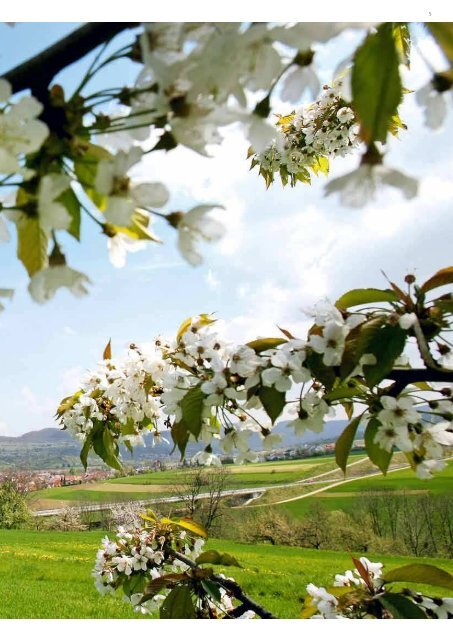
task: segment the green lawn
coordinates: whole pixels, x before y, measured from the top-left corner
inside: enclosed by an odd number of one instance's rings
[[[373,490],[374,491],[384,491],[388,490],[397,491],[427,491],[437,494],[447,493],[453,491],[453,461],[450,461],[443,472],[434,476],[431,480],[420,480],[411,469],[402,470],[390,473],[386,476],[381,475],[354,481],[347,484],[330,489],[329,493],[343,492],[345,491],[354,493]]]
[[[451,495],[453,491],[453,461],[450,461],[445,470],[430,480],[422,480],[417,478],[413,471],[409,469],[390,473],[386,476],[380,475],[352,481],[332,488],[314,496],[282,504],[281,506],[297,517],[303,516],[314,502],[317,502],[329,510],[338,510],[351,511],[357,507],[357,497],[370,491],[390,491],[401,492],[406,491],[415,495],[419,492],[427,492],[437,495]]]
[[[125,618],[142,617],[133,613],[131,607],[117,598],[99,596],[94,587],[91,574],[96,552],[103,533],[99,532],[66,533],[59,532],[0,531],[0,618]],[[319,585],[330,585],[335,572],[344,572],[351,564],[350,556],[346,553],[310,550],[276,546],[240,544],[228,541],[213,540],[208,543],[209,547],[218,549],[236,555],[243,568],[221,568],[227,575],[237,579],[249,595],[281,617],[298,618],[306,584],[311,581]],[[382,560],[389,569],[410,562],[410,558],[386,557],[372,557],[371,560]],[[453,561],[435,559],[436,564],[452,572]]]
[[[29,498],[32,509],[38,500],[40,509],[59,505],[40,504],[44,501],[69,501],[97,503],[136,500],[144,500],[173,495],[184,482],[183,476],[187,471],[179,469],[137,475],[113,479],[98,483],[46,489],[31,493]],[[293,460],[261,463],[235,466],[227,466],[231,473],[227,486],[232,489],[243,488],[253,488],[263,486],[277,486],[290,483],[338,468],[332,455],[298,460]],[[352,455],[352,460],[361,458],[363,454]]]
[[[333,456],[306,459],[258,463],[243,465],[228,465],[231,475],[229,482],[233,488],[250,487],[291,482],[333,469],[337,466]],[[177,485],[181,483],[181,477],[188,470],[168,470],[108,480],[107,483],[134,485],[148,485],[173,484]]]
[[[74,487],[64,487],[40,490],[29,495],[29,499],[32,509],[34,502],[44,500],[67,501],[74,501],[84,503],[100,503],[123,502],[131,500],[142,500],[151,499],[171,495],[171,492],[165,491],[148,491],[132,491],[128,492],[91,490],[87,488],[81,489],[76,486]],[[59,507],[56,503],[55,508]],[[80,485],[86,487],[88,485]]]

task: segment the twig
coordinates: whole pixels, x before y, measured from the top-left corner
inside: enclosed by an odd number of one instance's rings
[[[440,369],[439,365],[435,362],[432,356],[430,351],[422,329],[419,322],[418,318],[416,318],[413,328],[420,354],[426,366],[435,369]]]
[[[251,610],[258,614],[262,619],[277,619],[274,615],[268,611],[245,594],[240,586],[234,581],[214,574],[209,578],[218,584],[234,596],[238,600],[242,603],[240,615],[247,610]],[[185,555],[172,550],[171,552],[173,556],[193,569],[198,569],[199,566]],[[244,605],[244,611],[242,611],[242,605]],[[237,611],[238,608],[233,611]]]

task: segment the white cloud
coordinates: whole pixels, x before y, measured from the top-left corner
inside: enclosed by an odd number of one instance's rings
[[[9,431],[8,426],[5,422],[0,421],[0,436],[5,436],[9,435]]]
[[[209,269],[205,277],[206,282],[209,288],[214,291],[219,289],[221,284],[219,279],[216,276],[211,269]]]
[[[26,385],[21,388],[21,394],[27,404],[29,412],[40,417],[50,418],[55,413],[56,405],[54,401],[48,397],[36,394],[29,386]]]
[[[59,376],[60,381],[58,387],[58,392],[59,396],[66,396],[75,393],[80,384],[81,377],[86,373],[87,369],[80,366],[76,366],[63,370]],[[88,361],[86,365],[89,365]]]
[[[72,336],[76,335],[76,331],[72,328],[69,326],[65,326],[63,329],[63,333],[68,336]]]

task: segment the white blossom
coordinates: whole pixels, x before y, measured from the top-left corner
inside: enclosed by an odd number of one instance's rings
[[[126,234],[118,231],[113,237],[108,237],[107,244],[110,260],[113,265],[118,268],[124,267],[126,263],[126,257],[128,252],[135,252],[146,249],[147,245],[147,242],[143,240],[137,240],[132,238]]]
[[[108,196],[107,207],[103,213],[107,221],[117,226],[128,226],[131,221],[131,217],[136,208],[160,208],[167,202],[169,195],[167,188],[161,183],[149,183],[133,184],[127,174],[130,168],[136,164],[141,159],[143,152],[140,148],[134,147],[127,152],[120,151],[111,159],[104,159],[99,162],[95,180],[95,188],[101,194]]]
[[[31,278],[28,288],[30,294],[35,301],[42,304],[54,297],[57,290],[62,287],[67,287],[75,297],[81,297],[89,293],[85,285],[90,284],[90,280],[86,275],[71,268],[66,265],[59,265],[57,266],[50,266],[35,273]]]
[[[429,82],[416,92],[415,97],[418,104],[424,109],[425,125],[432,130],[439,130],[443,125],[447,115],[447,95],[449,91],[440,92],[436,90],[431,80]]]
[[[420,416],[414,407],[414,400],[408,396],[405,396],[397,398],[390,396],[383,396],[379,399],[383,408],[378,414],[378,418],[381,424],[385,425],[389,424],[396,427],[405,427],[409,424],[417,424],[420,420]]]
[[[50,133],[47,125],[37,119],[43,108],[40,102],[32,96],[25,96],[15,103],[10,103],[9,107],[0,112],[0,173],[11,174],[22,172],[19,160],[21,156],[38,151]],[[10,84],[4,79],[0,79],[0,102],[9,102],[12,93]]]
[[[352,172],[330,181],[325,188],[325,195],[328,196],[336,193],[340,193],[340,201],[342,205],[352,207],[362,207],[374,200],[377,189],[382,185],[386,185],[399,189],[406,199],[412,199],[417,195],[418,189],[418,181],[398,170],[381,165],[362,164],[359,168]]]
[[[38,211],[41,227],[49,233],[53,229],[60,229],[65,230],[69,228],[72,219],[67,209],[58,199],[70,186],[70,178],[62,174],[51,173],[42,177],[40,181],[38,196]]]
[[[198,241],[203,240],[209,242],[215,242],[221,239],[225,231],[223,225],[211,217],[206,214],[214,208],[219,207],[219,205],[201,205],[193,208],[181,217],[180,221],[177,223],[178,237],[178,247],[182,255],[191,265],[196,266],[202,263],[202,257],[198,250]]]
[[[349,331],[348,327],[344,324],[339,324],[336,322],[330,322],[324,326],[322,335],[318,335],[314,334],[310,336],[309,344],[315,352],[323,354],[323,363],[327,366],[335,366],[340,365],[344,350],[346,337]]]
[[[308,91],[311,97],[315,100],[320,90],[320,82],[312,65],[307,66],[299,66],[286,76],[282,89],[281,96],[282,100],[288,101],[294,103],[298,102],[303,97],[304,93]]]
[[[406,313],[401,316],[400,317],[398,322],[400,327],[404,330],[407,330],[411,328],[417,321],[417,317],[415,313]]]
[[[221,462],[218,456],[211,452],[205,451],[201,451],[197,453],[192,457],[192,462],[207,466],[221,466]]]

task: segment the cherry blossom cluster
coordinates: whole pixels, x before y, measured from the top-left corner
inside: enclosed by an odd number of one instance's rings
[[[113,593],[122,587],[126,599],[133,605],[135,610],[144,614],[150,614],[158,610],[169,591],[158,594],[142,603],[146,583],[158,578],[168,572],[182,573],[187,566],[179,560],[171,558],[165,549],[171,541],[173,546],[191,560],[195,560],[199,554],[205,542],[202,538],[192,538],[183,530],[176,536],[170,531],[158,531],[157,527],[148,529],[139,527],[119,527],[116,536],[116,540],[110,540],[107,536],[103,538],[101,547],[98,552],[93,575],[96,587],[100,594]]]
[[[103,595],[122,591],[124,600],[130,603],[136,612],[146,615],[153,614],[159,610],[173,587],[178,584],[178,575],[182,584],[188,584],[189,573],[202,552],[205,541],[202,537],[193,534],[167,519],[157,520],[151,526],[142,526],[138,524],[119,527],[114,540],[104,537],[96,558],[95,566],[92,573],[97,591]],[[197,618],[217,618],[228,617],[228,612],[234,608],[232,597],[221,585],[218,589],[218,600],[201,589],[194,591],[193,605]],[[246,612],[245,617],[253,617],[253,612]],[[156,589],[150,589],[155,583]],[[187,526],[192,526],[188,521]]]
[[[453,388],[451,385],[442,389],[443,394],[430,404],[432,410],[424,414],[416,409],[415,400],[408,394],[396,398],[384,395],[380,397],[381,408],[377,413],[378,426],[374,440],[380,448],[390,453],[396,447],[410,456],[414,462],[417,476],[423,479],[431,478],[433,472],[442,471],[447,464],[444,460],[449,447],[453,447]],[[449,420],[442,419],[443,416],[450,416]]]
[[[392,589],[388,589],[383,572],[383,564],[379,562],[373,562],[363,556],[359,559],[354,559],[355,570],[348,570],[343,574],[335,575],[333,587],[328,588],[318,587],[312,583],[308,584],[306,588],[308,595],[305,599],[302,617],[309,618],[335,619],[340,618],[380,618],[407,617],[400,615],[395,616],[395,610],[392,606],[391,595],[388,603],[386,597],[388,593],[392,593]],[[400,602],[405,599],[409,600],[409,605],[415,605],[421,609],[420,617],[439,619],[453,618],[453,598],[431,597],[406,589],[397,596]]]
[[[162,391],[162,382],[166,372],[165,362],[153,350],[131,346],[126,357],[122,359],[105,359],[100,363],[95,371],[87,373],[82,380],[81,389],[73,396],[64,400],[59,410],[63,427],[80,439],[84,439],[100,427],[112,429],[120,441],[127,442],[131,446],[143,443],[142,435],[146,432],[152,431],[156,440],[160,437],[157,422],[160,415],[160,404],[158,398]]]
[[[282,338],[261,338],[242,345],[230,345],[216,331],[215,319],[206,314],[187,319],[181,326],[174,341],[158,338],[152,348],[131,347],[125,359],[111,360],[110,344],[97,370],[86,375],[78,392],[63,401],[58,411],[62,425],[84,441],[84,464],[90,446],[111,465],[111,448],[124,441],[129,447],[141,442],[143,433],[152,431],[155,439],[161,439],[163,429],[169,429],[174,443],[184,457],[188,441],[198,442],[200,449],[193,459],[201,464],[221,465],[221,455],[233,456],[236,462],[254,462],[257,458],[256,448],[271,450],[278,447],[282,436],[274,431],[276,421],[283,416],[298,437],[306,430],[321,434],[328,418],[335,416],[335,406],[343,406],[351,421],[348,429],[364,428],[367,452],[374,463],[385,472],[395,450],[402,451],[420,478],[430,478],[432,473],[443,469],[453,443],[453,386],[448,382],[425,385],[423,389],[407,380],[398,390],[387,379],[398,380],[412,372],[403,348],[408,341],[416,341],[430,367],[435,366],[436,379],[451,379],[449,346],[441,341],[449,312],[436,311],[440,331],[429,328],[442,355],[436,365],[426,343],[422,327],[424,311],[419,315],[405,310],[413,303],[406,297],[404,306],[397,307],[397,295],[386,290],[352,290],[333,304],[321,302],[310,313],[314,321],[305,339],[297,338],[284,329]],[[350,312],[345,309],[345,302],[368,296],[392,300],[390,311],[381,307]],[[337,459],[344,468],[350,451],[339,437]],[[444,282],[450,271],[446,268],[429,280]],[[435,309],[445,301],[443,297],[428,303],[428,309]],[[390,362],[387,348],[393,349]],[[420,287],[415,295],[425,295]]]
[[[252,166],[259,165],[261,174],[269,185],[273,180],[275,173],[279,173],[284,185],[290,179],[293,187],[299,179],[304,182],[310,181],[308,170],[327,172],[329,158],[346,155],[355,151],[360,144],[359,127],[353,110],[350,105],[342,96],[342,81],[337,81],[331,86],[325,85],[317,101],[286,116],[281,116],[277,123],[281,130],[282,138],[261,153],[253,156]]]

